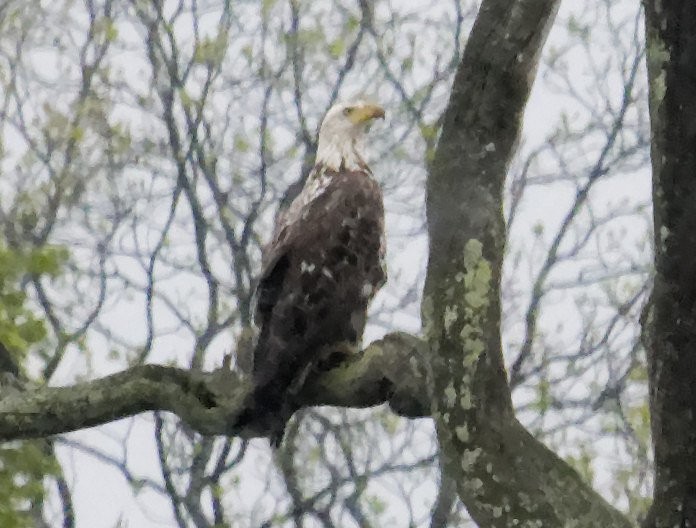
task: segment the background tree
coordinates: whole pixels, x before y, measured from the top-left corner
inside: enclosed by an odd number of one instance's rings
[[[693,310],[695,290],[693,279],[694,260],[687,250],[694,241],[693,207],[694,176],[696,168],[696,131],[694,127],[696,84],[693,62],[696,57],[696,7],[688,2],[668,2],[664,4],[647,1],[645,5],[647,22],[648,68],[650,83],[650,109],[653,138],[652,145],[653,195],[655,230],[655,271],[654,288],[644,321],[648,353],[648,367],[650,379],[650,408],[655,457],[655,499],[643,526],[652,527],[675,525],[689,526],[696,523],[696,468],[690,463],[696,453],[696,405]]]
[[[213,427],[198,398],[166,397],[172,384],[186,396],[187,372],[142,367],[153,362],[209,370],[219,365],[250,323],[252,286],[261,243],[290,183],[301,182],[312,164],[316,127],[336,97],[365,91],[389,108],[389,126],[378,130],[373,168],[383,179],[389,217],[390,283],[374,308],[367,340],[397,328],[416,333],[424,266],[413,267],[410,255],[425,248],[425,219],[420,208],[428,160],[434,184],[442,167],[445,131],[474,130],[472,116],[452,127],[456,96],[442,120],[454,71],[493,72],[484,119],[498,113],[507,139],[478,145],[494,169],[496,188],[462,187],[470,207],[465,225],[491,218],[499,233],[482,232],[481,256],[500,265],[503,227],[508,234],[501,290],[503,345],[491,358],[504,353],[517,415],[530,430],[567,458],[633,516],[641,517],[649,491],[644,363],[637,320],[648,284],[650,228],[645,167],[649,142],[643,62],[642,22],[633,2],[598,2],[559,14],[539,74],[543,103],[531,96],[527,135],[509,169],[504,225],[496,212],[527,90],[522,69],[533,70],[547,19],[554,5],[546,2],[486,3],[419,4],[283,2],[241,3],[90,2],[41,5],[8,1],[2,5],[0,51],[3,89],[2,226],[7,245],[24,251],[58,245],[70,251],[60,275],[52,279],[27,274],[21,282],[34,310],[48,322],[48,337],[29,351],[25,369],[34,382],[62,385],[132,367],[125,375],[102,382],[107,399],[53,423],[33,423],[58,432],[71,416],[76,424],[104,422],[101,410],[128,403],[130,412],[155,407],[179,411],[188,424],[165,412],[89,432],[53,437],[68,480],[47,476],[46,519],[69,526],[90,520],[84,483],[97,460],[118,471],[150,515],[168,515],[180,526],[233,522],[244,525],[378,525],[387,523],[442,526],[463,523],[463,508],[446,476],[440,485],[438,449],[429,421],[398,420],[384,407],[366,411],[309,408],[298,414],[282,450],[273,459],[262,441],[200,435],[190,426]],[[392,367],[392,382],[404,377],[403,363],[380,362],[380,350],[409,354],[398,337],[370,349],[365,363],[377,366],[377,380]],[[419,390],[408,384],[390,400],[401,414],[430,414],[428,403],[399,398]],[[340,387],[347,374],[339,373],[314,401],[352,403]],[[496,33],[499,45],[469,33],[476,14],[479,35],[506,27],[531,36],[530,40]],[[461,489],[470,479],[458,479],[459,491],[474,516],[496,515],[471,503],[477,489]],[[439,325],[464,323],[438,302]],[[542,112],[549,97],[560,104],[559,116]],[[372,387],[362,372],[360,362],[346,373]],[[476,263],[471,281],[479,286],[487,271]],[[511,59],[524,46],[531,46],[516,70]],[[384,400],[385,394],[372,391],[360,405]],[[146,401],[127,399],[134,384]],[[33,511],[41,511],[43,501],[33,498]],[[132,508],[123,518],[143,519]],[[467,258],[479,259],[475,243]]]

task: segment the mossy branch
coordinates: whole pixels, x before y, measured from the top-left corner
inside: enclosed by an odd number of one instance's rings
[[[245,403],[250,387],[248,380],[237,372],[224,367],[210,373],[158,365],[141,365],[95,380],[64,387],[32,386],[6,382],[12,377],[5,374],[4,382],[0,384],[0,440],[47,436],[99,425],[148,411],[168,411],[177,415],[196,431],[206,435],[238,435],[246,438],[265,435],[267,431],[252,420],[243,427],[237,426],[237,418],[247,410]],[[429,407],[424,392],[424,376],[420,358],[423,352],[423,343],[419,338],[402,333],[394,333],[369,345],[363,353],[350,356],[334,369],[315,374],[299,397],[303,406],[332,405],[350,407],[367,407],[388,402],[397,413],[409,416],[427,416]]]

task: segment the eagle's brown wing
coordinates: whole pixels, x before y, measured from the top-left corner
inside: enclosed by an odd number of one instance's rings
[[[331,173],[329,183],[323,191],[295,214],[288,216],[278,227],[272,243],[265,253],[262,276],[258,285],[256,321],[260,329],[259,341],[254,354],[254,404],[258,411],[285,415],[295,410],[287,391],[307,366],[312,364],[326,347],[342,342],[355,342],[361,338],[364,327],[368,302],[385,279],[382,263],[382,239],[384,216],[381,192],[377,184],[366,171]]]

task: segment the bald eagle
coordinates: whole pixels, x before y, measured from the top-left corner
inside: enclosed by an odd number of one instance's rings
[[[362,337],[368,304],[385,280],[384,214],[381,189],[373,177],[363,154],[365,136],[371,122],[377,118],[384,118],[384,110],[378,105],[361,100],[335,105],[327,112],[319,131],[316,162],[302,190],[285,212],[278,215],[273,237],[263,253],[261,278],[258,285],[255,320],[260,332],[253,359],[253,387],[251,407],[255,420],[270,430],[271,443],[276,446],[280,443],[286,422],[298,407],[296,397],[308,377],[319,369],[328,352],[346,344],[355,346]]]

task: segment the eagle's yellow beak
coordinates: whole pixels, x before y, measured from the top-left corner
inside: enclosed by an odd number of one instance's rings
[[[381,106],[374,104],[365,104],[360,106],[355,107],[349,115],[349,117],[354,124],[364,123],[372,119],[380,118],[384,119],[385,115],[385,111]]]

